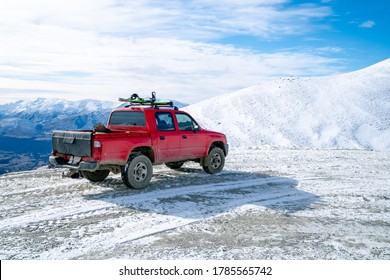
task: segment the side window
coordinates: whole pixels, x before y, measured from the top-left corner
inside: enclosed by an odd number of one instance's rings
[[[189,131],[194,130],[197,125],[196,123],[192,118],[185,114],[180,113],[176,113],[176,117],[178,124],[180,130],[185,131]]]
[[[161,112],[163,113],[156,113],[155,115],[156,125],[158,130],[161,131],[171,131],[175,130],[172,115],[171,113],[165,113]]]

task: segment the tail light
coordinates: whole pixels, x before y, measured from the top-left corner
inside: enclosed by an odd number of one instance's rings
[[[95,140],[93,143],[93,155],[96,159],[100,159],[101,157],[102,149],[102,145],[100,141]]]
[[[97,148],[101,148],[102,147],[101,142],[100,142],[96,140],[94,142],[94,148],[96,149]]]

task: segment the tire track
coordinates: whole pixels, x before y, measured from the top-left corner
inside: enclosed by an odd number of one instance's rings
[[[250,203],[270,204],[281,203],[285,200],[296,199],[295,180],[279,177],[262,177],[246,180],[221,182],[198,185],[160,189],[139,192],[118,190],[109,191],[105,189],[103,193],[90,192],[84,195],[80,193],[70,196],[55,196],[55,192],[49,192],[49,199],[57,200],[60,205],[52,204],[39,210],[21,214],[16,217],[1,219],[0,230],[7,233],[10,240],[13,232],[33,227],[31,234],[36,234],[44,236],[57,236],[59,231],[68,232],[69,237],[58,245],[51,245],[52,248],[43,250],[39,254],[38,259],[54,259],[60,257],[66,259],[81,258],[90,254],[94,250],[107,250],[118,244],[131,242],[155,235],[219,215],[235,207]],[[29,244],[20,243],[16,245],[22,251],[29,247]],[[78,190],[77,181],[71,187]],[[41,200],[46,199],[40,193]],[[20,195],[16,191],[14,195]]]
[[[259,201],[258,197],[253,195],[256,191],[239,194],[229,194],[228,191],[233,190],[253,189],[253,187],[261,187],[254,189],[258,192],[263,190],[272,183],[272,188],[279,189],[268,193],[259,200],[271,204],[277,202],[281,203],[302,198],[306,194],[296,194],[296,191],[291,190],[291,180],[283,178],[270,178],[254,179],[238,182],[232,182],[220,183],[216,185],[210,184],[198,186],[190,186],[182,188],[170,190],[162,190],[154,191],[150,193],[133,197],[129,197],[127,202],[126,197],[114,198],[110,198],[111,203],[118,204],[124,207],[139,207],[143,206],[147,211],[138,213],[137,212],[136,217],[132,216],[115,217],[111,219],[101,219],[99,223],[94,225],[95,229],[98,227],[113,227],[112,231],[103,234],[99,234],[78,240],[69,249],[69,244],[47,251],[40,257],[49,259],[59,255],[65,259],[87,258],[99,252],[112,250],[119,245],[152,237],[165,232],[222,215],[238,206]],[[186,213],[183,215],[179,215],[178,211],[188,208],[186,204],[192,203],[192,199],[182,201],[178,200],[172,201],[163,205],[163,211],[156,209],[157,205],[165,204],[160,200],[198,194],[202,194],[202,202],[198,204],[198,208]],[[209,207],[210,200],[214,201],[215,205]],[[214,194],[220,194],[221,198],[216,198]],[[225,204],[219,202],[225,200]],[[211,190],[210,186],[215,186]]]
[[[165,199],[178,197],[186,195],[197,194],[204,194],[208,192],[221,192],[233,189],[250,187],[255,186],[261,186],[273,183],[281,184],[283,183],[292,184],[290,179],[275,177],[268,177],[270,178],[253,179],[236,182],[229,182],[212,184],[188,186],[184,187],[146,192],[131,195],[125,194],[119,197],[112,197],[112,195],[102,194],[86,196],[87,199],[78,198],[69,203],[64,207],[51,207],[50,209],[44,208],[26,215],[22,215],[15,217],[1,220],[0,231],[14,227],[18,227],[26,224],[37,223],[48,220],[59,220],[67,217],[71,217],[83,215],[99,210],[108,210],[114,207],[130,207],[134,205],[138,205],[149,201]]]

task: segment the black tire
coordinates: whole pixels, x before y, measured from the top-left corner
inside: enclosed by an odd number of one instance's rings
[[[178,169],[182,167],[184,163],[184,161],[178,161],[174,162],[168,162],[164,164],[171,169],[175,169],[174,170]]]
[[[130,188],[140,189],[144,188],[149,185],[153,174],[153,168],[152,164],[150,160],[147,156],[143,155],[133,155],[129,160],[125,166],[122,171],[122,179],[125,185]]]
[[[214,174],[218,173],[223,169],[225,161],[225,155],[221,148],[215,147],[210,150],[210,151],[208,155],[205,160],[204,166],[203,167],[204,171],[210,174]]]
[[[92,182],[100,182],[106,179],[110,172],[109,170],[99,170],[95,171],[80,171],[83,177]]]

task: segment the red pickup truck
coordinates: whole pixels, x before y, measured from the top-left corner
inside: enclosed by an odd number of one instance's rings
[[[130,106],[116,109],[111,113],[106,127],[98,132],[90,130],[62,131],[54,131],[52,137],[52,154],[49,159],[52,166],[70,168],[71,173],[79,172],[85,178],[94,182],[102,181],[109,175],[110,171],[116,174],[121,173],[124,184],[129,187],[136,188],[144,188],[150,183],[153,172],[153,165],[165,163],[169,168],[178,169],[187,161],[199,162],[206,172],[212,174],[220,172],[224,168],[225,157],[228,153],[228,144],[224,134],[207,130],[201,127],[188,113],[172,108],[158,106],[153,104],[145,106]]]

